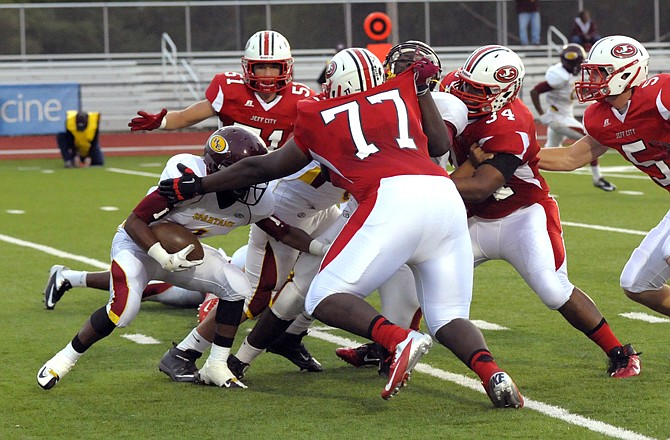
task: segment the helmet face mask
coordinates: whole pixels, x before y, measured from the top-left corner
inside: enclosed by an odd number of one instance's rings
[[[205,145],[203,157],[207,170],[207,175],[212,174],[244,158],[267,154],[268,151],[261,137],[249,130],[239,126],[227,126],[217,130],[211,134]],[[258,203],[267,188],[267,183],[260,183],[244,189],[231,191],[239,202],[252,206]]]
[[[456,81],[450,89],[451,93],[463,101],[469,109],[469,117],[479,117],[499,110],[517,97],[519,91],[522,85],[525,72],[525,67],[517,54],[505,46],[491,45],[481,47],[473,52],[466,61],[463,67],[458,70],[456,76]]]
[[[275,93],[283,89],[292,81],[293,67],[293,59],[290,46],[285,37],[274,31],[261,31],[254,34],[246,43],[244,55],[241,60],[246,84],[252,90],[263,93]],[[268,65],[276,66],[280,69],[277,76],[264,76],[255,74],[257,69]]]
[[[647,79],[649,54],[639,42],[629,37],[621,36],[609,36],[597,41],[592,47],[587,59],[581,65],[582,74],[581,81],[575,81],[575,92],[580,102],[587,102],[593,100],[602,101],[611,96],[618,96],[633,87],[641,84]]]
[[[433,64],[437,66],[439,70],[431,79],[430,90],[433,90],[440,80],[442,71],[440,59],[432,48],[428,45],[420,41],[411,40],[395,46],[390,50],[384,62],[384,68],[387,79],[391,79],[404,71],[417,61],[425,57],[429,59]]]
[[[328,98],[334,98],[340,96],[361,92],[377,86],[385,82],[385,78],[384,69],[380,61],[373,53],[366,49],[360,48],[350,48],[338,52],[331,60],[327,67],[325,75],[326,81],[323,86],[324,92]]]
[[[581,65],[585,58],[586,58],[586,54],[582,46],[574,43],[564,45],[560,54],[560,60],[563,67],[569,72],[574,75],[578,75],[581,70]]]

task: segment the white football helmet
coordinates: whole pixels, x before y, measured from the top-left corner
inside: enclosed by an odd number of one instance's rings
[[[324,92],[328,98],[332,98],[364,91],[381,84],[385,81],[384,69],[380,61],[373,53],[366,49],[360,48],[350,48],[338,52],[331,60],[327,67],[325,75],[326,81],[323,87]]]
[[[519,56],[509,48],[497,45],[488,45],[476,49],[467,59],[464,65],[456,73],[456,82],[450,87],[450,92],[464,102],[468,108],[470,117],[477,117],[500,110],[504,106],[515,99],[522,85],[525,73],[525,67]]]
[[[286,87],[288,83],[292,81],[293,65],[294,60],[292,56],[290,46],[286,38],[278,32],[266,30],[255,33],[246,43],[244,55],[241,60],[246,84],[253,90],[267,93],[276,92]],[[280,72],[278,76],[269,77],[257,76],[254,72],[254,66],[258,64],[265,64],[267,63],[278,64],[280,68]]]
[[[610,95],[618,95],[635,86],[639,85],[647,79],[649,55],[644,46],[634,39],[629,37],[616,35],[605,37],[597,41],[592,47],[587,57],[581,65],[582,77],[581,81],[576,81],[575,86],[576,94],[580,102],[595,100],[601,101]]]
[[[391,79],[405,70],[415,62],[424,57],[428,58],[440,70],[432,77],[429,87],[432,91],[440,80],[442,71],[441,62],[435,51],[428,44],[415,40],[410,40],[392,47],[388,54],[384,62],[384,66],[387,79]]]

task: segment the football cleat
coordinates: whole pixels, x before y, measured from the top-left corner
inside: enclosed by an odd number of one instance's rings
[[[609,352],[609,367],[607,371],[611,377],[620,378],[626,378],[639,375],[641,371],[641,368],[639,356],[642,353],[636,353],[630,344],[627,344],[623,346],[616,347]]]
[[[312,356],[301,341],[303,337],[307,334],[307,330],[297,335],[284,333],[265,349],[268,352],[273,353],[284,357],[299,367],[301,371],[305,370],[309,372],[322,372],[322,365]]]
[[[600,178],[599,180],[593,183],[594,186],[603,190],[603,191],[610,192],[616,190],[616,186],[603,178]]]
[[[195,361],[203,355],[195,350],[188,349],[182,350],[174,346],[166,352],[159,362],[158,369],[169,377],[174,381],[179,382],[194,382],[198,370]]]
[[[62,276],[62,271],[70,268],[60,265],[53,265],[50,270],[48,282],[44,290],[44,296],[45,308],[48,310],[53,310],[56,304],[62,297],[66,291],[72,288],[71,283]]]
[[[250,365],[239,360],[236,356],[231,354],[227,360],[227,365],[230,370],[239,380],[243,379],[246,372],[249,369]]]
[[[372,342],[370,343],[364,344],[357,347],[341,347],[336,349],[335,352],[339,358],[355,367],[368,366],[370,365],[379,366],[380,362],[380,356],[378,350],[379,344]]]
[[[57,353],[56,355],[44,364],[38,372],[37,377],[37,382],[44,390],[48,390],[54,387],[70,370],[75,364],[75,362],[73,362],[64,355]]]
[[[524,400],[516,385],[507,373],[501,371],[493,374],[489,380],[488,385],[483,384],[487,394],[496,408],[522,408],[524,405]]]
[[[225,363],[215,362],[211,362],[209,358],[203,367],[195,374],[195,383],[205,385],[210,385],[225,388],[247,388],[231,371]]]
[[[389,376],[389,380],[381,393],[382,398],[387,400],[394,396],[406,383],[409,379],[412,371],[423,355],[427,353],[432,346],[433,342],[431,337],[418,331],[410,330],[406,338],[396,346],[394,357],[390,367]]]

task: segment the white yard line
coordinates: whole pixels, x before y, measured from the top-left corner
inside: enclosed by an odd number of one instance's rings
[[[560,407],[533,400],[524,395],[525,404],[524,408],[536,411],[546,416],[599,433],[614,438],[626,440],[655,440],[654,438],[648,437],[620,427],[615,426],[572,413]],[[427,364],[420,363],[414,368],[418,372],[429,375],[473,390],[485,394],[483,387],[479,381],[462,375],[435,368]],[[307,335],[341,346],[359,346],[361,342],[333,335],[319,328],[312,328]]]

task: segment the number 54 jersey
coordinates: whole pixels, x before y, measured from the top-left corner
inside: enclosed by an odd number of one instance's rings
[[[521,162],[505,185],[500,188],[481,203],[466,202],[468,215],[489,219],[503,218],[517,210],[549,198],[549,187],[537,168],[539,147],[536,137],[536,130],[533,116],[525,104],[518,97],[500,110],[471,121],[454,144],[456,163],[461,164],[467,160],[471,144],[477,143],[486,153],[506,153],[516,156]]]

